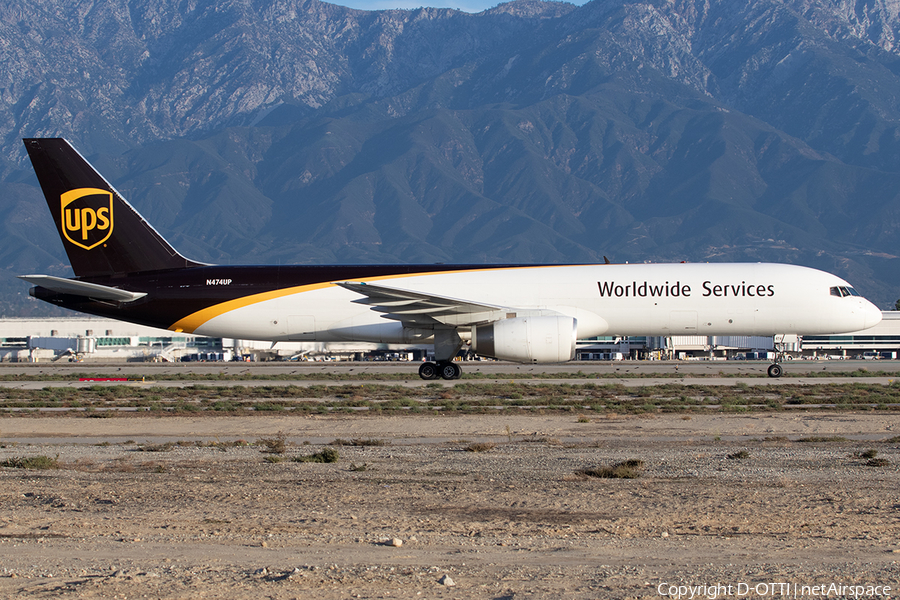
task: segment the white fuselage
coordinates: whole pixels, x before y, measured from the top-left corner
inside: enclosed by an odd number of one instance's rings
[[[578,338],[606,335],[721,335],[830,334],[866,329],[881,321],[881,312],[870,302],[859,296],[834,295],[831,288],[850,288],[849,284],[836,276],[810,268],[780,264],[750,263],[654,264],[519,267],[419,274],[372,278],[368,281],[384,286],[517,310],[542,310],[576,318]],[[403,343],[428,339],[432,330],[406,328],[361,304],[359,294],[331,283],[284,289],[222,306],[185,319],[184,329],[201,335],[263,340],[356,341]]]

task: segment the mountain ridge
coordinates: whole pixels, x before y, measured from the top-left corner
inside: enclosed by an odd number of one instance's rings
[[[750,260],[794,262],[836,272],[884,307],[896,299],[900,221],[900,17],[889,2],[856,3],[834,0],[701,1],[596,0],[580,7],[564,3],[517,0],[474,15],[448,9],[366,12],[309,0],[147,1],[82,2],[73,7],[56,0],[14,1],[0,8],[0,56],[9,67],[0,79],[0,118],[5,136],[0,168],[0,211],[7,235],[0,242],[0,313],[33,310],[21,301],[22,284],[11,277],[30,269],[65,273],[65,259],[51,226],[32,205],[38,196],[18,137],[67,136],[179,250],[194,259],[216,262],[335,263],[372,262],[601,262],[604,255],[619,261]]]

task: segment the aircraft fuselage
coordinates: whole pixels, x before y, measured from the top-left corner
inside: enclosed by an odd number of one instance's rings
[[[143,299],[120,306],[46,291],[38,297],[75,310],[198,335],[279,341],[361,341],[402,343],[429,338],[432,332],[385,318],[358,302],[360,295],[334,284],[343,281],[375,282],[400,289],[523,309],[550,311],[576,318],[578,338],[606,335],[771,335],[783,333],[816,334],[859,330],[874,325],[882,318],[877,308],[862,297],[831,295],[832,288],[849,288],[849,284],[836,276],[810,268],[780,264],[752,263],[682,263],[666,264],[539,266],[434,265],[292,266],[208,266],[130,275],[126,278],[87,278],[90,282],[148,293]]]

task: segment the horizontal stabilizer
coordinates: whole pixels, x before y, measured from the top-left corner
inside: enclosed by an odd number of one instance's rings
[[[107,300],[121,302],[131,302],[146,296],[146,292],[133,292],[112,287],[69,279],[45,275],[26,275],[17,277],[34,285],[59,293],[87,297],[100,300]]]

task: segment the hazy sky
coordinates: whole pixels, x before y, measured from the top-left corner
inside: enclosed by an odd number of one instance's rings
[[[424,3],[420,0],[326,0],[327,2],[358,9],[369,10],[396,9],[415,9],[423,6],[458,9],[470,13],[476,13],[494,7],[501,3],[499,0],[438,0]],[[576,0],[570,3],[581,5],[587,0]]]

